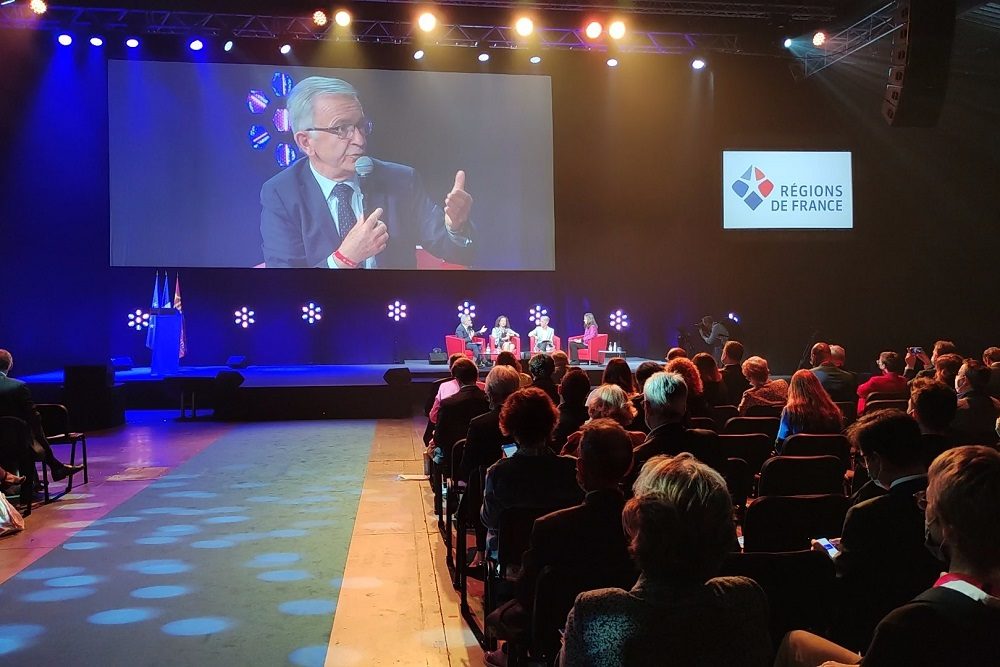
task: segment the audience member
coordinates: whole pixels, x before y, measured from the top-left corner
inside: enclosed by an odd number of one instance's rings
[[[631,441],[620,425],[610,419],[596,419],[584,426],[579,458],[576,463],[577,481],[586,494],[582,504],[549,514],[536,520],[532,531],[528,550],[523,554],[521,571],[516,582],[516,597],[490,614],[486,621],[488,630],[500,639],[517,639],[524,636],[529,627],[537,578],[545,567],[576,573],[582,586],[589,582],[590,588],[619,584],[634,577],[622,524],[622,512],[625,500],[619,485],[632,467],[633,458]],[[504,655],[495,652],[487,656],[487,665],[505,665]]]
[[[656,467],[665,479],[652,483],[659,491],[631,499],[624,508],[623,521],[631,553],[642,573],[632,591],[610,588],[581,593],[567,619],[560,664],[569,667],[598,665],[639,667],[668,664],[708,667],[770,665],[767,598],[756,583],[744,577],[715,577],[734,538],[732,502],[721,474],[683,453]]]
[[[693,417],[712,417],[711,412],[703,394],[703,387],[700,375],[697,368],[692,361],[686,358],[680,358],[669,361],[664,369],[668,372],[677,373],[682,376],[687,390],[687,407],[685,415],[686,421]]]
[[[624,390],[627,396],[631,398],[636,393],[635,386],[635,381],[632,372],[625,359],[619,358],[613,358],[608,360],[602,376],[601,384],[613,384],[618,386]]]
[[[738,407],[740,416],[746,416],[751,407],[759,405],[777,408],[783,407],[787,401],[788,389],[788,382],[782,379],[770,380],[768,363],[763,357],[753,356],[743,362],[741,370],[744,377],[749,384],[749,388],[744,391]]]
[[[550,355],[554,363],[555,369],[552,376],[553,381],[557,384],[560,384],[565,376],[569,365],[569,359],[567,354],[561,350],[557,350]]]
[[[3,453],[7,460],[8,465],[16,464],[19,471],[25,478],[23,483],[19,482],[20,488],[20,499],[23,505],[32,502],[34,489],[40,484],[34,462],[43,461],[51,470],[53,481],[60,481],[71,475],[84,469],[82,465],[64,464],[56,458],[43,431],[41,420],[26,383],[7,376],[13,366],[13,358],[10,352],[0,348],[0,416],[16,417],[27,423],[32,436],[16,448]]]
[[[908,381],[901,375],[905,367],[903,359],[894,351],[883,351],[876,362],[881,374],[874,376],[857,388],[858,401],[857,414],[863,414],[866,401],[869,395],[876,392],[880,393],[905,395],[909,393]]]
[[[452,373],[459,385],[458,392],[442,401],[431,445],[426,453],[437,466],[432,470],[431,481],[435,494],[436,507],[440,500],[442,476],[449,476],[451,472],[451,453],[455,443],[466,437],[472,419],[489,411],[489,400],[486,394],[478,385],[478,368],[471,360],[464,358],[456,361],[452,368]]]
[[[842,593],[833,626],[833,636],[844,646],[858,651],[868,645],[876,625],[885,614],[913,597],[932,584],[942,565],[924,549],[923,515],[912,496],[927,487],[926,467],[922,459],[920,429],[915,420],[899,410],[880,410],[860,417],[847,431],[853,446],[859,451],[872,483],[888,492],[851,507],[847,513],[839,546],[840,553],[835,562]]]
[[[528,363],[528,367],[532,380],[531,386],[539,388],[546,392],[555,404],[559,402],[559,397],[557,384],[551,379],[555,369],[555,365],[550,356],[542,353],[537,353],[531,357]]]
[[[452,377],[439,380],[435,382],[437,389],[433,401],[429,410],[427,410],[429,421],[432,425],[437,422],[441,401],[458,392],[459,388],[459,384],[453,375]],[[460,359],[469,358],[462,353],[456,353],[449,356],[449,372],[453,367],[455,362]],[[480,384],[481,389],[486,385]],[[425,444],[429,442],[425,439]],[[433,432],[433,426],[430,431]]]
[[[776,442],[776,451],[780,454],[783,442],[787,437],[798,433],[817,434],[826,434],[839,433],[843,427],[843,418],[840,410],[831,399],[830,395],[826,392],[813,372],[808,370],[799,370],[792,376],[788,394],[788,400],[782,412]]]
[[[731,404],[728,393],[728,389],[724,381],[714,358],[709,353],[698,353],[692,360],[698,370],[703,387],[703,396],[708,406],[712,407]]]
[[[471,481],[477,478],[476,471],[482,467],[488,467],[500,459],[502,455],[502,445],[506,442],[499,428],[500,411],[507,397],[519,389],[520,377],[514,369],[507,366],[495,366],[486,376],[485,391],[489,406],[488,411],[473,418],[469,423],[463,455],[459,467],[459,480]]]
[[[676,358],[688,358],[688,353],[684,348],[678,347],[671,347],[667,352],[665,356],[665,361],[671,361]]]
[[[930,588],[911,601],[895,609],[880,621],[863,658],[845,648],[804,631],[795,631],[784,637],[774,667],[833,667],[862,664],[866,667],[939,667],[945,665],[1000,665],[1000,598],[995,596],[1000,587],[1000,465],[1000,453],[984,446],[967,446],[949,450],[934,460],[929,472],[929,481],[925,494],[917,494],[916,504],[924,510],[923,541],[928,550],[949,562],[948,572],[937,579]]]
[[[1000,399],[993,398],[988,392],[991,370],[977,359],[966,359],[957,374],[955,381],[955,386],[958,396],[957,410],[951,425],[960,444],[975,444],[992,445],[997,442],[996,423],[1000,415]]]
[[[926,467],[940,454],[955,445],[956,437],[951,428],[957,409],[958,399],[954,389],[932,378],[918,378],[912,381],[908,413],[917,421],[921,432],[921,447],[923,461]]]
[[[905,357],[905,365],[904,376],[909,380],[919,377],[935,377],[936,360],[940,356],[946,354],[957,354],[957,347],[952,341],[944,340],[939,340],[935,342],[930,358],[919,348],[909,348]],[[921,362],[923,369],[919,371],[915,370],[917,361]]]
[[[663,370],[663,365],[656,362],[649,361],[645,361],[638,366],[635,373],[636,384],[638,392],[630,399],[636,409],[636,415],[632,422],[627,428],[631,431],[641,431],[648,434],[649,428],[645,421],[644,402],[644,397],[643,393],[645,382],[655,373]]]
[[[723,348],[721,373],[727,388],[727,393],[731,401],[735,401],[751,386],[741,369],[741,364],[745,351],[743,344],[738,341],[729,340]]]
[[[813,345],[810,354],[810,363],[814,366],[810,370],[814,374],[833,401],[852,401],[855,397],[856,379],[854,375],[834,365],[829,345],[823,342],[819,342]]]
[[[964,361],[960,355],[949,353],[938,356],[934,363],[934,373],[932,377],[954,388],[957,375]]]
[[[650,430],[645,440],[635,450],[637,468],[655,456],[662,455],[673,456],[685,451],[690,453],[706,464],[720,470],[726,460],[722,455],[717,434],[712,431],[700,429],[686,429],[683,423],[687,404],[687,389],[684,378],[680,374],[672,372],[657,372],[647,380],[644,389],[646,420]]]
[[[989,366],[991,372],[990,381],[988,389],[989,394],[995,398],[1000,398],[1000,347],[990,347],[985,350],[983,356],[983,361],[985,365]]]
[[[831,361],[835,367],[846,370],[846,351],[843,346],[835,344],[830,344]]]
[[[558,419],[556,428],[553,435],[551,446],[554,452],[560,452],[571,434],[577,432],[590,417],[586,403],[591,390],[589,377],[585,371],[578,368],[567,372],[558,388],[562,399],[558,406]]]
[[[613,384],[603,384],[591,392],[587,400],[588,413],[591,420],[595,419],[610,418],[626,428],[632,422],[636,414],[636,410],[626,393],[620,386]],[[561,451],[562,455],[577,456],[579,444],[582,436],[582,431],[569,435]],[[628,431],[633,443],[633,447],[642,443],[646,437],[644,432],[638,431]]]
[[[542,390],[533,387],[519,390],[508,397],[501,408],[500,421],[501,432],[514,440],[518,447],[511,457],[501,459],[491,466],[486,474],[481,517],[483,524],[489,529],[487,545],[490,552],[496,549],[496,530],[503,510],[518,507],[559,509],[577,504],[583,499],[583,493],[576,481],[576,462],[573,458],[554,454],[547,444],[556,425],[557,411],[551,400]]]
[[[519,373],[521,389],[530,386],[532,381],[530,376],[522,371],[521,365],[514,354],[509,351],[503,351],[498,354],[494,365],[499,365],[508,366],[515,369]]]

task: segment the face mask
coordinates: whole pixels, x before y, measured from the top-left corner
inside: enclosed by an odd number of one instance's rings
[[[925,518],[925,546],[934,558],[942,562],[947,562],[948,558],[945,552],[943,542],[938,540],[932,533],[930,527],[937,519],[936,517],[928,521]]]
[[[868,470],[869,476],[873,484],[877,487],[884,490],[889,490],[882,482],[877,479],[880,473],[880,468],[877,472],[873,472],[871,465],[869,463]]]

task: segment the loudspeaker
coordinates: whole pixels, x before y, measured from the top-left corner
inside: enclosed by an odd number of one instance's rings
[[[937,124],[946,95],[956,17],[956,0],[899,0],[895,20],[899,27],[893,34],[889,76],[882,106],[883,117],[892,127],[931,127]]]
[[[398,386],[410,384],[412,376],[409,369],[405,367],[400,368],[391,368],[386,371],[383,378],[386,383],[391,386]]]
[[[243,355],[234,355],[227,358],[226,365],[231,368],[246,368],[248,364],[247,356]]]
[[[437,365],[446,364],[448,360],[448,354],[445,352],[437,351],[433,351],[429,353],[428,360],[430,364]]]
[[[111,357],[111,365],[114,371],[132,370],[134,364],[132,358],[128,356],[124,356],[120,357]]]

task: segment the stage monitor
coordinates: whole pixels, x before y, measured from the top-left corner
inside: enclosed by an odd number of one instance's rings
[[[723,229],[799,229],[812,230],[853,228],[853,197],[851,152],[774,151],[723,151]]]
[[[108,64],[111,266],[178,267],[429,269],[554,270],[553,130],[551,81],[549,76],[321,68],[251,64],[191,63],[110,60]]]

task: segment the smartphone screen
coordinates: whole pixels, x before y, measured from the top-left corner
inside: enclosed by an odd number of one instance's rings
[[[505,457],[508,458],[512,457],[516,452],[518,448],[516,444],[512,443],[501,446]]]
[[[817,538],[815,541],[823,547],[827,554],[831,559],[839,555],[839,551],[828,539],[824,538]]]

